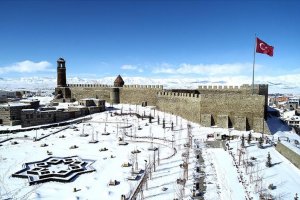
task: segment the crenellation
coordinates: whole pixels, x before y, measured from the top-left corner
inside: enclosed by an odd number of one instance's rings
[[[68,84],[67,87],[76,88],[109,88],[113,87],[113,85],[101,84]]]
[[[239,87],[242,88],[248,89],[252,88],[252,86],[248,84],[244,84]],[[255,87],[257,87],[256,85]]]
[[[162,92],[158,92],[157,95],[160,97],[166,96],[167,97],[175,97],[184,99],[185,98],[199,98],[200,96],[199,94],[187,93],[174,92],[170,92],[160,91]]]
[[[124,85],[123,87],[127,89],[128,88],[133,88],[148,89],[161,89],[164,87],[161,85],[140,85],[136,84],[134,85]]]
[[[217,85],[200,85],[198,86],[198,90],[252,90],[252,85],[246,84],[242,84],[244,85]],[[255,90],[263,90],[268,88],[268,85],[266,84],[255,84],[254,87]]]

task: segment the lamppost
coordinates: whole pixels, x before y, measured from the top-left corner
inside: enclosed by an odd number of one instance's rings
[[[229,142],[230,144],[231,133],[233,130],[233,128],[228,128],[229,138]]]
[[[173,131],[172,138],[172,148],[174,148],[175,136],[174,138],[174,133]]]
[[[147,166],[147,160],[143,160],[145,161],[145,173],[148,173],[146,172]]]

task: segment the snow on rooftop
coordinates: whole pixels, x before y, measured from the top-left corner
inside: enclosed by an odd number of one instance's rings
[[[101,101],[103,99],[90,98],[85,98],[83,99],[79,99],[82,100],[96,100]]]
[[[68,109],[69,106],[74,107],[79,105],[77,100],[76,102],[70,103],[69,102],[59,103],[59,105],[54,107],[56,107],[56,109]]]
[[[5,107],[16,107],[25,106],[29,104],[18,102],[8,102],[10,103],[0,104],[0,106]]]
[[[36,109],[22,109],[22,111],[34,111]]]
[[[29,102],[28,103],[32,102],[36,102],[40,100],[36,99],[21,99],[20,102],[27,102],[25,103]]]

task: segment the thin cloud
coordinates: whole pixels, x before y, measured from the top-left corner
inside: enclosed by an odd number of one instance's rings
[[[125,64],[127,65],[123,65],[122,64],[121,69],[126,70],[136,70],[137,68],[137,66],[131,65]]]
[[[8,66],[0,67],[0,74],[5,74],[13,72],[14,73],[26,73],[43,72],[53,72],[56,70],[49,67],[51,67],[51,63],[47,62],[48,61],[34,62],[29,60],[25,60],[25,61],[18,62]]]
[[[248,71],[252,69],[252,64],[248,63],[243,63],[223,64],[198,64],[194,65],[185,63],[181,63],[178,67],[166,66],[166,64],[160,66],[155,68],[152,72],[156,74],[160,73],[169,74],[176,74],[180,75],[187,74],[208,75],[213,76],[211,75],[230,74],[240,74],[243,72]]]
[[[125,64],[126,65],[122,65],[121,68],[121,69],[126,70],[132,70],[140,72],[140,73],[144,71],[143,69],[137,66],[133,65]]]

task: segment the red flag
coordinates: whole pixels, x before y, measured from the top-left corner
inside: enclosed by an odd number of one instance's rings
[[[256,52],[259,53],[266,54],[270,56],[273,56],[273,53],[274,47],[269,45],[263,41],[258,38],[256,38]]]

